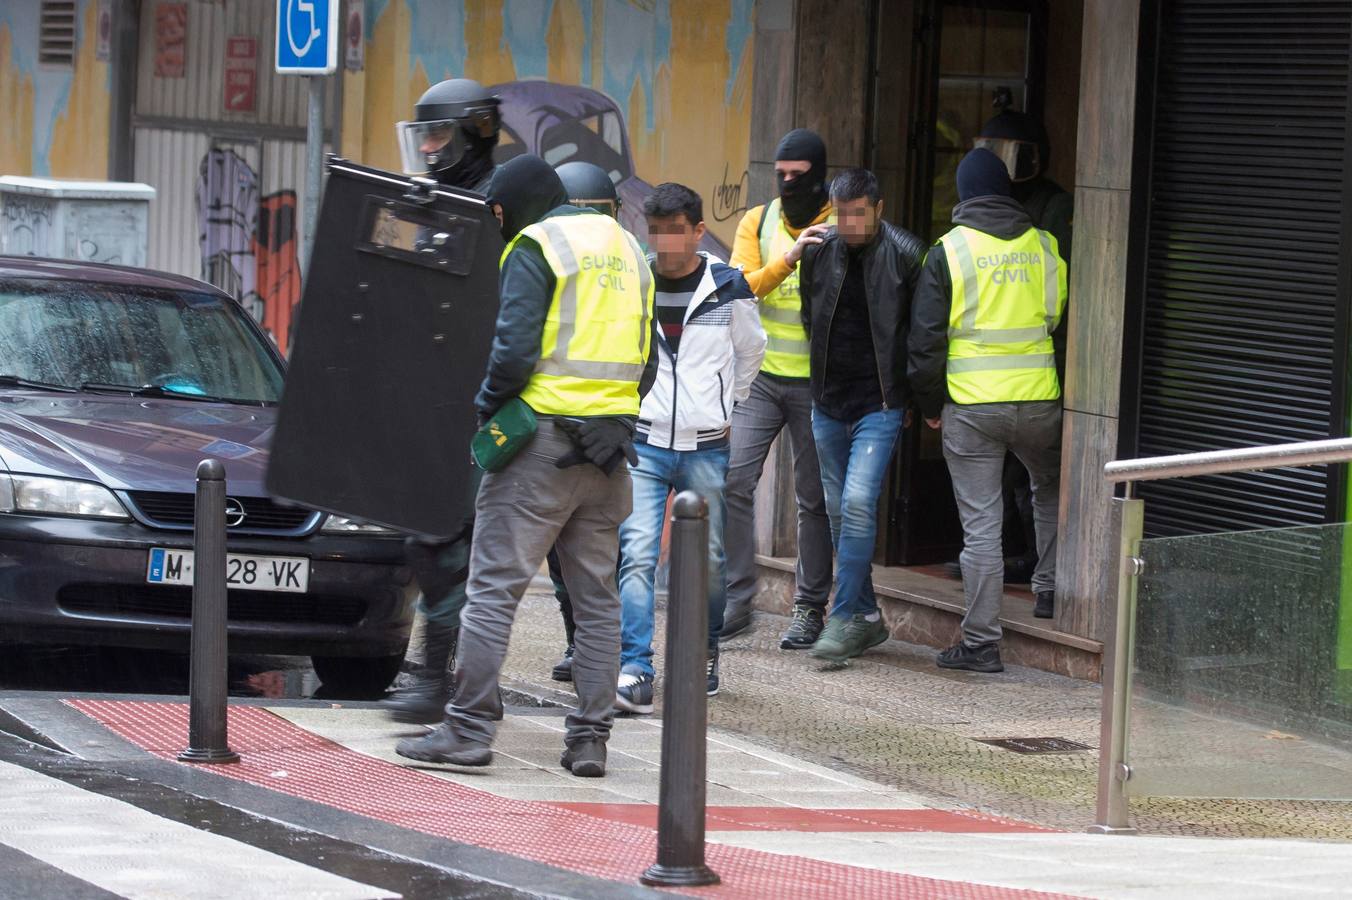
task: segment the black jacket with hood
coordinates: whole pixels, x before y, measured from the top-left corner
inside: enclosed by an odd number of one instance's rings
[[[524,391],[541,356],[544,327],[557,281],[537,242],[528,237],[520,239],[501,266],[499,311],[487,371],[475,401],[480,421],[487,421],[507,402]],[[552,170],[541,160],[550,177],[543,177],[529,169],[535,158],[519,157],[498,168],[485,193],[490,202],[504,206],[503,237],[509,241],[528,226],[548,218],[579,215],[601,215],[595,211],[567,205],[567,197]],[[639,397],[645,396],[656,376],[658,359],[655,352],[650,352],[639,387]],[[654,316],[650,348],[656,348],[656,320]]]
[[[861,252],[865,293],[883,402],[887,408],[904,409],[910,402],[906,363],[907,335],[910,323],[912,299],[926,249],[919,237],[883,221],[871,242]],[[801,303],[803,324],[809,336],[812,396],[819,404],[823,399],[830,329],[849,262],[849,249],[844,239],[834,232],[819,245],[808,246],[800,262]]]
[[[948,333],[952,304],[952,279],[945,254],[937,243],[926,259],[914,297],[909,343],[909,380],[922,415],[928,419],[938,418],[948,398],[946,368],[948,349]],[[1029,214],[1019,202],[1010,197],[989,195],[975,197],[956,206],[953,212],[953,225],[969,227],[1003,240],[1011,240],[1020,236],[1034,226]]]

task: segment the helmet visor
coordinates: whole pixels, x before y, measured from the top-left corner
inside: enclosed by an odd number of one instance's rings
[[[974,149],[986,149],[998,156],[1004,163],[1013,182],[1027,181],[1037,176],[1041,167],[1039,146],[1035,143],[1001,138],[977,137],[974,141]]]
[[[599,198],[590,199],[586,198],[569,198],[569,204],[581,208],[589,208],[613,218],[618,218],[620,206],[619,199]]]
[[[461,126],[461,120],[453,119],[431,121],[404,121],[397,123],[396,128],[404,174],[423,175],[441,170],[453,165],[465,154],[469,144],[469,137]]]

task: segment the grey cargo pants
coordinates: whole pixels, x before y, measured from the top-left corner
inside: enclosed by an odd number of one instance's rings
[[[498,684],[518,603],[552,545],[557,547],[563,575],[569,589],[576,626],[573,678],[580,704],[566,719],[568,745],[595,739],[607,740],[612,723],[619,664],[621,611],[616,583],[619,524],[630,514],[632,499],[628,468],[622,464],[608,477],[590,463],[559,470],[553,463],[572,448],[568,438],[556,430],[552,419],[541,415],[535,440],[500,472],[485,474],[478,496],[466,602],[463,608],[453,697],[447,708],[448,724],[460,740],[489,745],[503,714]]]
[[[942,442],[964,531],[964,548],[960,556],[968,610],[962,622],[963,643],[971,648],[1002,639],[999,617],[1003,588],[1002,530],[1004,509],[1002,491],[1004,462],[1007,451],[1013,453],[1029,471],[1032,491],[1038,560],[1031,584],[1034,592],[1054,591],[1062,422],[1061,400],[962,405],[947,403],[942,412]]]

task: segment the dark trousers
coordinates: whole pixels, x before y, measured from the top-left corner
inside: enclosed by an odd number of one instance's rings
[[[461,535],[446,541],[437,542],[411,537],[405,540],[406,558],[421,592],[419,605],[427,620],[456,628],[459,624],[461,611],[465,602],[473,528],[472,517]],[[575,625],[571,601],[563,576],[557,548],[551,548],[547,558],[549,573],[562,616],[569,646],[574,643]],[[476,482],[482,479],[482,470],[475,467],[473,471]],[[477,495],[479,484],[475,483],[472,492]]]
[[[1037,554],[1036,534],[1030,476],[1027,467],[1011,452],[1005,458],[1002,481],[1002,488],[1004,508],[1004,525],[1002,537],[1003,554],[1007,558],[1036,562]]]
[[[568,646],[574,645],[576,627],[571,599],[562,575],[562,565],[559,558],[557,547],[552,547],[547,556],[547,562],[549,574],[563,620]]]

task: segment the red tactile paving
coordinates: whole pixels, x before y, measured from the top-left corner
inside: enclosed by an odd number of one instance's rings
[[[364,756],[295,726],[257,706],[229,708],[230,745],[243,758],[239,764],[210,767],[211,772],[385,822],[596,877],[632,883],[656,857],[656,835],[653,828],[595,817],[557,804],[506,799],[423,772]],[[710,843],[706,851],[707,863],[723,878],[720,887],[682,889],[681,893],[753,900],[814,900],[827,895],[872,900],[1052,900],[1066,895],[920,877]],[[188,712],[187,704],[75,700],[65,702],[151,753],[172,760],[186,744]]]
[[[790,807],[707,807],[706,827],[708,831],[870,832],[1013,833],[1050,833],[1054,830],[976,813],[931,809],[810,809]],[[619,804],[572,802],[559,802],[552,805],[612,821],[656,828],[657,808],[650,804]]]

